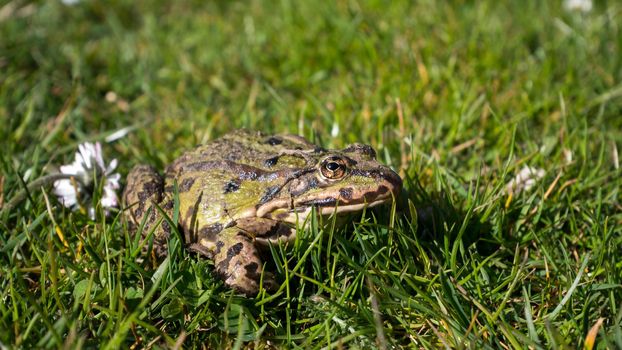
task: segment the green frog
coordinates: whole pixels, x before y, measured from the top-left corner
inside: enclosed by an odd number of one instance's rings
[[[317,214],[327,216],[355,212],[393,200],[401,190],[402,180],[392,169],[377,162],[375,151],[371,146],[357,143],[340,150],[326,150],[296,135],[268,135],[256,131],[237,130],[184,153],[166,168],[163,177],[151,166],[137,165],[129,172],[123,196],[125,215],[134,232],[144,222],[143,235],[154,229],[154,253],[161,257],[167,253],[167,241],[171,231],[168,221],[162,219],[162,211],[172,218],[175,194],[177,193],[179,206],[178,227],[183,233],[187,249],[213,260],[217,274],[223,279],[226,285],[246,295],[255,295],[262,287],[269,290],[275,287],[274,275],[264,270],[260,252],[269,244],[292,240],[295,236],[297,228],[303,228],[314,207]]]

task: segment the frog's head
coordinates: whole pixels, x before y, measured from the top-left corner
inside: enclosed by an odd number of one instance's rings
[[[307,155],[308,166],[291,176],[276,196],[257,208],[258,216],[270,217],[277,220],[293,223],[302,222],[314,207],[323,215],[339,214],[357,212],[367,207],[372,207],[390,201],[398,195],[402,186],[402,181],[398,174],[388,167],[383,165],[376,160],[376,153],[371,146],[362,144],[353,144],[342,150],[319,150],[311,155]]]

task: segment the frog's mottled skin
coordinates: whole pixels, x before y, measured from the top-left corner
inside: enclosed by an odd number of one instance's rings
[[[156,254],[164,256],[170,228],[155,208],[148,210],[155,202],[172,218],[174,187],[177,183],[179,198],[179,227],[183,231],[187,248],[214,260],[216,270],[228,286],[248,295],[257,294],[263,267],[258,251],[259,245],[293,238],[296,225],[303,222],[314,206],[321,215],[359,211],[364,208],[386,202],[394,198],[401,189],[402,181],[394,171],[376,161],[375,152],[369,145],[353,144],[342,150],[325,150],[300,137],[291,135],[266,135],[259,132],[238,130],[185,153],[168,166],[163,177],[149,166],[139,165],[133,168],[128,177],[123,197],[129,222],[135,228],[145,219],[144,234],[157,224],[154,245]],[[274,281],[270,273],[263,272],[264,289],[273,287]]]

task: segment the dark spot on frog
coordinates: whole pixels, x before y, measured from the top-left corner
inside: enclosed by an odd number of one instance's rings
[[[280,225],[278,230],[277,234],[280,238],[281,236],[285,237],[289,237],[293,235],[296,231],[296,230],[292,228],[285,225]]]
[[[293,196],[297,196],[304,193],[308,192],[311,189],[317,188],[319,186],[318,179],[314,177],[302,181],[306,181],[306,184],[298,186],[297,185],[295,190],[291,190],[291,195]]]
[[[235,179],[232,179],[225,184],[223,188],[223,191],[225,194],[235,192],[239,190],[240,188],[240,184],[239,180]]]
[[[311,189],[319,187],[318,186],[318,180],[315,176],[308,181],[308,185],[307,189]]]
[[[193,178],[185,178],[181,183],[179,187],[179,192],[181,193],[189,191],[194,183],[196,179],[197,178],[191,177]]]
[[[276,217],[277,220],[283,221],[290,215],[289,212],[281,212],[277,214]]]
[[[271,167],[275,166],[278,162],[279,158],[279,156],[274,156],[276,157],[269,158],[265,160],[264,165],[267,167]]]
[[[232,258],[240,253],[243,247],[243,243],[242,242],[238,242],[232,246],[227,250],[227,257],[228,259]]]
[[[171,199],[162,204],[161,208],[164,209],[168,210],[173,209],[174,204],[174,200]]]
[[[140,218],[142,216],[144,209],[144,204],[142,203],[140,203],[136,209],[132,212],[134,216],[135,217]]]
[[[216,234],[217,234],[222,231],[223,227],[223,225],[219,223],[215,223],[217,224],[209,225],[205,226],[200,229],[198,235],[199,240],[202,239],[207,239],[209,240],[214,238]],[[220,241],[217,244],[217,248],[219,243],[225,244],[224,243]]]
[[[352,197],[353,189],[351,188],[342,188],[339,190],[340,196],[341,198],[345,200],[350,200]]]
[[[215,255],[219,254],[224,246],[226,244],[222,241],[217,241],[216,244]]]
[[[142,191],[138,193],[138,195],[139,199],[144,201],[145,200],[149,197],[155,194],[157,198],[157,193],[161,190],[162,186],[161,182],[157,181],[151,181],[143,184],[143,186]]]
[[[165,192],[171,192],[171,194],[174,190],[174,186],[170,185],[168,187],[167,185],[164,189]]]
[[[168,222],[169,221],[164,220],[161,224],[162,230],[164,233],[164,234],[165,237],[157,237],[156,239],[166,239],[164,238],[167,237],[169,237],[172,230]]]
[[[257,179],[258,175],[258,173],[256,172],[246,172],[242,171],[244,172],[239,172],[239,178],[242,180],[253,180]]]
[[[365,200],[369,202],[374,200],[380,195],[387,193],[389,190],[389,188],[385,186],[381,185],[382,186],[379,186],[377,190],[372,192],[369,192],[364,195]]]
[[[282,139],[275,137],[271,137],[266,140],[266,143],[272,146],[278,145],[282,143],[283,141]]]
[[[140,191],[142,192],[138,192],[137,197],[138,195],[138,199],[142,202],[146,201],[151,195],[152,194],[146,191]]]
[[[271,226],[268,232],[266,232],[265,236],[270,237],[276,238],[283,237],[287,237],[291,236],[293,232],[292,228],[282,223],[278,222],[275,223],[275,224]]]
[[[244,266],[244,268],[246,271],[246,277],[253,280],[258,281],[260,280],[261,276],[259,272],[258,273],[259,266],[255,261]]]
[[[366,156],[372,159],[376,159],[376,152],[371,146],[362,144],[352,144],[341,151],[344,153],[358,153]]]
[[[267,188],[264,195],[260,200],[259,205],[264,204],[274,198],[275,195],[279,193],[282,187],[283,186],[276,185],[275,186],[271,186]]]
[[[218,269],[223,272],[228,270],[231,259],[236,256],[239,255],[243,248],[244,243],[240,242],[239,242],[230,247],[227,251],[227,255],[225,259],[218,264]]]
[[[270,226],[266,231],[264,234],[265,236],[270,237],[274,236],[276,235],[278,231],[280,226],[278,222],[273,223],[275,224],[270,225]]]
[[[312,200],[301,203],[304,206],[308,206],[327,207],[334,206],[337,202],[337,200],[333,197],[327,197],[325,198]]]

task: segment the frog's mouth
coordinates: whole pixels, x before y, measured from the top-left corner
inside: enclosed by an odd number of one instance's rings
[[[344,215],[350,213],[360,212],[367,208],[371,208],[388,202],[390,200],[388,199],[381,199],[370,202],[363,202],[355,204],[351,203],[348,204],[344,203],[339,203],[339,201],[328,206],[322,206],[315,204],[304,207],[300,207],[296,210],[289,212],[289,215],[283,220],[285,221],[293,223],[305,221],[312,212],[313,208],[316,208],[318,214],[327,217],[333,215]]]
[[[362,189],[342,188],[325,189],[321,192],[321,196],[304,196],[297,198],[283,198],[274,200],[259,207],[256,213],[258,217],[269,217],[275,220],[294,224],[303,223],[315,208],[317,213],[322,216],[339,215],[362,211],[367,208],[371,208],[389,202],[395,198],[401,187],[401,183],[395,183],[390,181],[386,181],[369,188]]]
[[[317,214],[327,217],[333,215],[344,215],[350,213],[360,212],[367,208],[371,208],[389,202],[392,197],[390,191],[388,195],[369,202],[348,202],[331,197],[304,202],[290,209],[284,210],[278,210],[271,214],[277,220],[295,224],[301,223],[306,221],[308,216],[312,214],[314,207]]]

